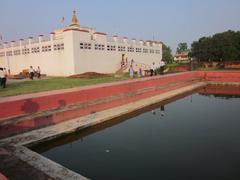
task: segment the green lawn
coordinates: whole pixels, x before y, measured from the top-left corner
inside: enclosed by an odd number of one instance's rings
[[[118,77],[111,76],[107,77],[89,78],[64,78],[62,77],[45,79],[41,80],[35,80],[31,81],[19,82],[7,84],[7,87],[4,89],[0,88],[0,97],[9,96],[19,95],[24,94],[39,92],[53,90],[70,88],[96,84],[105,83],[123,80],[128,79],[128,74],[125,74],[125,75]]]

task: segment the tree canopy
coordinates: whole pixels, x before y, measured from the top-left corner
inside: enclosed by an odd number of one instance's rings
[[[163,60],[167,62],[168,63],[172,63],[173,61],[173,57],[171,53],[172,53],[172,51],[170,47],[171,46],[168,46],[163,43],[162,49],[163,53],[162,51],[163,55]]]
[[[191,56],[201,61],[231,61],[240,60],[240,31],[232,31],[230,30],[225,32],[216,34],[211,37],[203,37],[199,39],[199,40],[192,43],[191,48]]]
[[[184,43],[179,43],[177,48],[177,52],[178,54],[183,53],[189,52],[188,46],[186,42],[182,42]]]

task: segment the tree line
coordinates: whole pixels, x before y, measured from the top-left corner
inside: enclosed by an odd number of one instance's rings
[[[187,44],[188,43],[182,42],[184,43],[179,43],[177,49],[177,53],[187,52],[189,54],[189,58],[191,58],[195,59],[199,61],[235,61],[240,60],[240,31],[235,31],[229,30],[229,31],[218,33],[212,36],[200,38],[198,41],[194,41],[191,46],[191,49],[188,49]],[[163,43],[163,59],[169,63],[173,61],[173,57],[171,53],[171,48]]]

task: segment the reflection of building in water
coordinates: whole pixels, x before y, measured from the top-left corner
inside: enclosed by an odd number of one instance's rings
[[[164,116],[165,109],[164,105],[161,105],[160,108],[160,112],[161,116]]]
[[[30,37],[26,40],[22,39],[18,41],[5,42],[4,44],[0,44],[0,66],[11,70],[11,74],[17,74],[27,69],[31,66],[35,67],[40,66],[43,74],[58,76],[67,76],[75,74],[80,74],[85,72],[114,73],[120,71],[128,71],[130,63],[126,59],[134,59],[134,69],[135,71],[141,67],[143,70],[147,69],[154,61],[156,65],[162,58],[162,43],[159,41],[145,40],[147,41],[133,39],[129,39],[126,37],[121,38],[115,35],[110,37],[105,33],[97,32],[95,28],[84,27],[79,25],[75,10],[73,13],[72,20],[69,26],[51,32],[49,38],[39,34],[37,39]]]

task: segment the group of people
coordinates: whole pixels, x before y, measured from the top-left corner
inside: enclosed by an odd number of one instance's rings
[[[3,89],[4,88],[6,87],[7,77],[8,74],[6,68],[4,68],[0,67],[0,85]]]
[[[35,72],[37,77],[39,79],[41,76],[41,71],[39,65],[35,71],[32,66],[30,66],[29,73],[29,77],[32,81],[34,77]]]
[[[153,62],[150,68],[150,76],[157,75],[157,67],[155,63],[156,62]],[[162,59],[159,64],[160,74],[163,75],[164,73],[165,63]],[[134,61],[132,59],[131,64],[129,70],[130,78],[133,78],[134,77],[134,73],[133,64]],[[138,72],[138,77],[142,77],[143,75],[143,71],[141,67],[139,67]]]
[[[153,62],[150,68],[150,76],[157,75],[157,65],[156,67],[155,62]],[[164,73],[164,71],[165,63],[162,59],[159,64],[160,74],[163,75]]]

